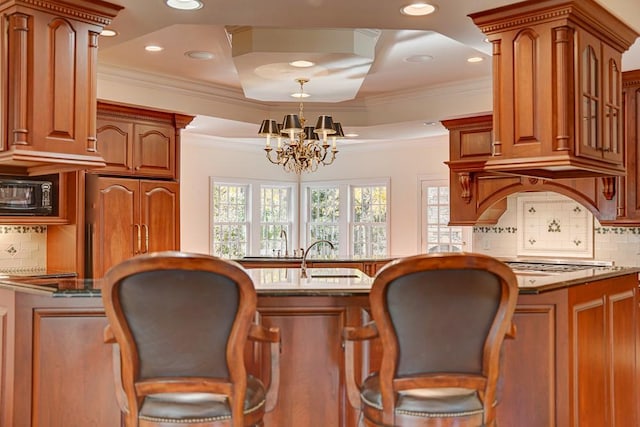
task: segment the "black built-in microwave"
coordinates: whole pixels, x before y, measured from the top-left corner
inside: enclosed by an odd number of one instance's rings
[[[18,216],[29,215],[53,215],[53,182],[47,181],[0,178],[0,215],[14,215]]]

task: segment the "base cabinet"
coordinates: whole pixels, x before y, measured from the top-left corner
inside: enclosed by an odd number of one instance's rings
[[[54,298],[4,289],[0,289],[0,330],[2,346],[0,365],[2,370],[0,389],[0,427],[116,427],[120,425],[120,411],[115,396],[115,388],[112,369],[112,348],[102,342],[103,330],[107,323],[100,298]]]
[[[310,426],[357,426],[358,412],[347,402],[344,368],[344,356],[341,337],[342,330],[346,325],[360,325],[368,303],[368,297],[319,297],[259,297],[258,307],[260,322],[267,327],[279,327],[281,332],[282,350],[280,357],[281,371],[278,401],[274,410],[265,415],[265,426],[289,427]],[[252,352],[250,358],[254,363],[248,370],[254,371],[259,377],[264,378],[262,367],[268,362]]]
[[[520,295],[514,318],[517,330],[516,340],[505,340],[503,372],[504,379],[497,419],[499,425],[525,427],[623,427],[637,425],[638,372],[635,351],[638,319],[637,314],[637,275],[630,275],[595,282],[584,285],[537,295]]]
[[[88,235],[90,243],[89,270],[91,277],[102,277],[110,267],[135,255],[164,250],[177,250],[179,246],[179,183],[167,181],[144,180],[133,178],[117,178],[87,175],[87,213]]]
[[[541,294],[519,295],[514,321],[517,329],[516,339],[504,341],[503,372],[497,418],[499,427],[628,427],[638,425],[638,372],[636,358],[638,323],[637,274],[633,273]],[[120,412],[116,401],[112,367],[112,346],[103,343],[104,318],[101,299],[95,297],[55,298],[0,287],[0,427],[114,427],[120,425]],[[341,332],[344,326],[362,324],[369,320],[367,295],[335,296],[324,295],[274,296],[261,295],[258,299],[259,321],[266,326],[279,326],[282,338],[280,387],[276,408],[265,416],[265,427],[357,427],[359,413],[347,401]],[[361,377],[379,369],[381,350],[377,339],[356,347],[356,376]],[[258,344],[248,343],[245,354],[249,371],[264,379],[268,368],[268,353]]]

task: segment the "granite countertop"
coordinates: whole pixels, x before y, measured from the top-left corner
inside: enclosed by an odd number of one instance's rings
[[[301,278],[301,268],[259,268],[247,270],[254,282],[255,287],[259,295],[329,295],[333,296],[357,294],[368,294],[374,279],[357,269],[341,268],[307,268],[307,278]]]
[[[593,266],[595,267],[569,272],[554,273],[546,272],[516,272],[520,294],[535,294],[587,283],[595,281],[634,273],[637,274],[640,272],[640,267],[604,266]]]
[[[312,263],[334,263],[338,262],[342,263],[347,262],[386,262],[401,258],[401,256],[386,256],[388,257],[364,258],[345,257],[331,258],[324,258],[320,259],[316,258],[307,258],[307,262]],[[281,257],[273,256],[248,256],[242,258],[234,259],[232,260],[241,263],[250,263],[254,262],[257,263],[272,262],[275,264],[293,262],[301,262],[303,257],[295,257],[291,256],[287,257],[279,256]]]
[[[246,270],[254,281],[258,294],[264,296],[334,296],[367,295],[374,279],[357,269],[333,268],[307,268],[307,278],[300,278],[300,268],[259,268]],[[640,267],[594,266],[595,267],[571,272],[556,273],[540,272],[517,272],[520,294],[536,294],[619,276],[640,273]],[[6,277],[0,279],[0,287],[55,297],[100,297],[100,279],[81,279],[69,277],[48,278]]]

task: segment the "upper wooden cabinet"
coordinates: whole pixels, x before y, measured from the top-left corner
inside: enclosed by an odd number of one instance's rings
[[[487,36],[493,47],[494,134],[490,151],[480,163],[479,158],[452,160],[450,166],[454,171],[507,173],[542,178],[574,178],[600,176],[624,175],[624,145],[622,137],[621,56],[637,38],[637,33],[593,0],[531,0],[469,15]]]
[[[121,174],[131,176],[144,176],[164,178],[177,178],[180,131],[194,118],[191,116],[108,103],[100,101],[98,105],[97,132],[97,150],[105,158],[106,166],[99,173]]]
[[[627,175],[617,178],[617,218],[613,222],[619,225],[640,225],[640,169],[638,165],[640,158],[639,144],[640,128],[640,70],[622,72],[623,100],[623,110],[622,115],[624,124],[623,128],[626,145],[626,161]],[[610,224],[611,222],[605,220],[602,224]]]
[[[451,167],[450,174],[450,225],[496,224],[507,208],[506,197],[519,192],[538,191],[550,191],[565,195],[579,202],[586,207],[601,221],[616,220],[615,177],[563,179],[543,179],[535,177],[500,175],[494,173],[458,171]],[[450,131],[450,165],[460,160],[470,164],[481,164],[490,154],[492,143],[492,115],[480,116],[446,120],[441,123]]]
[[[0,122],[0,173],[37,175],[67,170],[100,167],[105,163],[96,148],[96,131],[95,127],[96,103],[98,36],[104,26],[108,25],[122,7],[99,0],[8,0],[0,4],[2,40],[0,47],[1,103],[0,108],[3,112]]]

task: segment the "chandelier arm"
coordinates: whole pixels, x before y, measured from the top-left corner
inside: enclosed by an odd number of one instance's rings
[[[324,158],[323,160],[323,164],[327,166],[332,164],[334,161],[336,157],[336,152],[337,154],[338,150],[331,150],[331,159],[327,162],[324,161]]]
[[[267,159],[273,164],[277,164],[276,165],[280,164],[279,157],[281,156],[277,155],[276,160],[273,160],[271,154],[272,148],[265,148],[264,151],[265,149]]]

